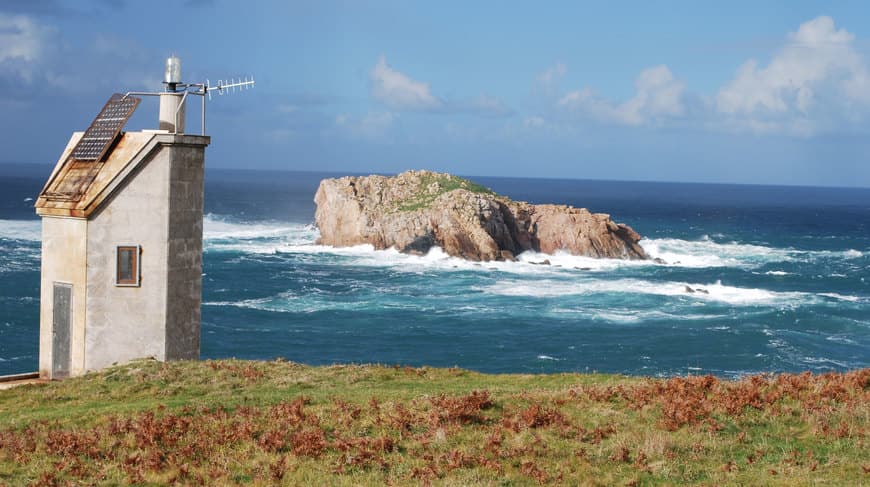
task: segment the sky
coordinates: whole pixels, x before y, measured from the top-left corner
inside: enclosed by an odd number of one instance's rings
[[[393,174],[408,169],[428,169],[466,175],[651,181],[669,181],[870,187],[870,7],[863,1],[668,2],[268,1],[190,0],[163,2],[112,0],[1,0],[0,13],[0,162],[54,164],[73,131],[84,130],[112,92],[161,91],[164,61],[171,53],[181,57],[183,80],[191,83],[254,76],[255,89],[213,98],[207,105],[208,167]],[[126,129],[157,128],[156,98],[145,98]],[[199,133],[199,99],[192,99],[186,130]]]

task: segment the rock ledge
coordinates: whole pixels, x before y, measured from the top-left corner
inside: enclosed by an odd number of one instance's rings
[[[607,214],[593,213],[584,208],[549,204],[534,205],[510,200],[470,181],[449,174],[424,171],[409,171],[393,177],[378,176],[348,177],[322,180],[315,196],[316,210],[315,219],[321,235],[318,243],[335,246],[372,245],[377,249],[395,248],[402,252],[423,254],[434,246],[439,246],[449,255],[477,261],[510,260],[523,251],[530,250],[551,253],[561,250],[577,255],[600,258],[647,259],[646,255],[638,243],[641,237],[627,225],[614,223]]]

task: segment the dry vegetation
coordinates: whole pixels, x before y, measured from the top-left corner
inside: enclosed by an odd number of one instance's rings
[[[870,368],[842,374],[754,376],[731,382],[708,376],[659,380],[597,375],[484,375],[462,370],[365,366],[308,367],[285,362],[210,361],[168,364],[140,362],[65,382],[0,391],[0,485],[190,484],[383,485],[656,485],[687,484],[800,485],[805,484],[858,485],[870,483],[870,459],[867,442],[870,431]]]

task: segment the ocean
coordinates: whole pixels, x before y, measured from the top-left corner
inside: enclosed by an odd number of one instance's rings
[[[466,368],[486,372],[541,373],[591,371],[657,376],[704,374],[732,377],[761,372],[834,371],[870,367],[870,189],[858,189],[476,177],[471,179],[511,198],[536,203],[563,203],[611,214],[615,221],[627,223],[645,237],[641,244],[649,254],[667,263],[590,259],[561,254],[553,256],[522,254],[518,263],[475,263],[449,257],[436,249],[422,257],[365,247],[337,248],[316,245],[313,196],[319,181],[334,174],[207,169],[202,322],[202,358],[284,359],[308,364],[369,363]],[[36,166],[0,166],[0,375],[37,370],[40,245],[40,224],[31,206],[50,169]],[[553,265],[534,265],[547,258]],[[707,291],[689,293],[686,286]]]

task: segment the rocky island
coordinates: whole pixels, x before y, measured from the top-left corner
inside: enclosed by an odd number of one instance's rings
[[[646,254],[638,244],[641,237],[629,226],[613,222],[609,215],[564,205],[537,204],[515,201],[465,179],[448,174],[425,171],[408,171],[392,177],[381,176],[345,177],[321,181],[314,200],[317,206],[315,220],[320,232],[319,244],[335,246],[372,245],[377,249],[395,248],[402,252],[423,254],[436,245],[449,255],[476,261],[510,260],[526,249],[550,254],[560,250],[576,255],[599,258],[646,259]]]

